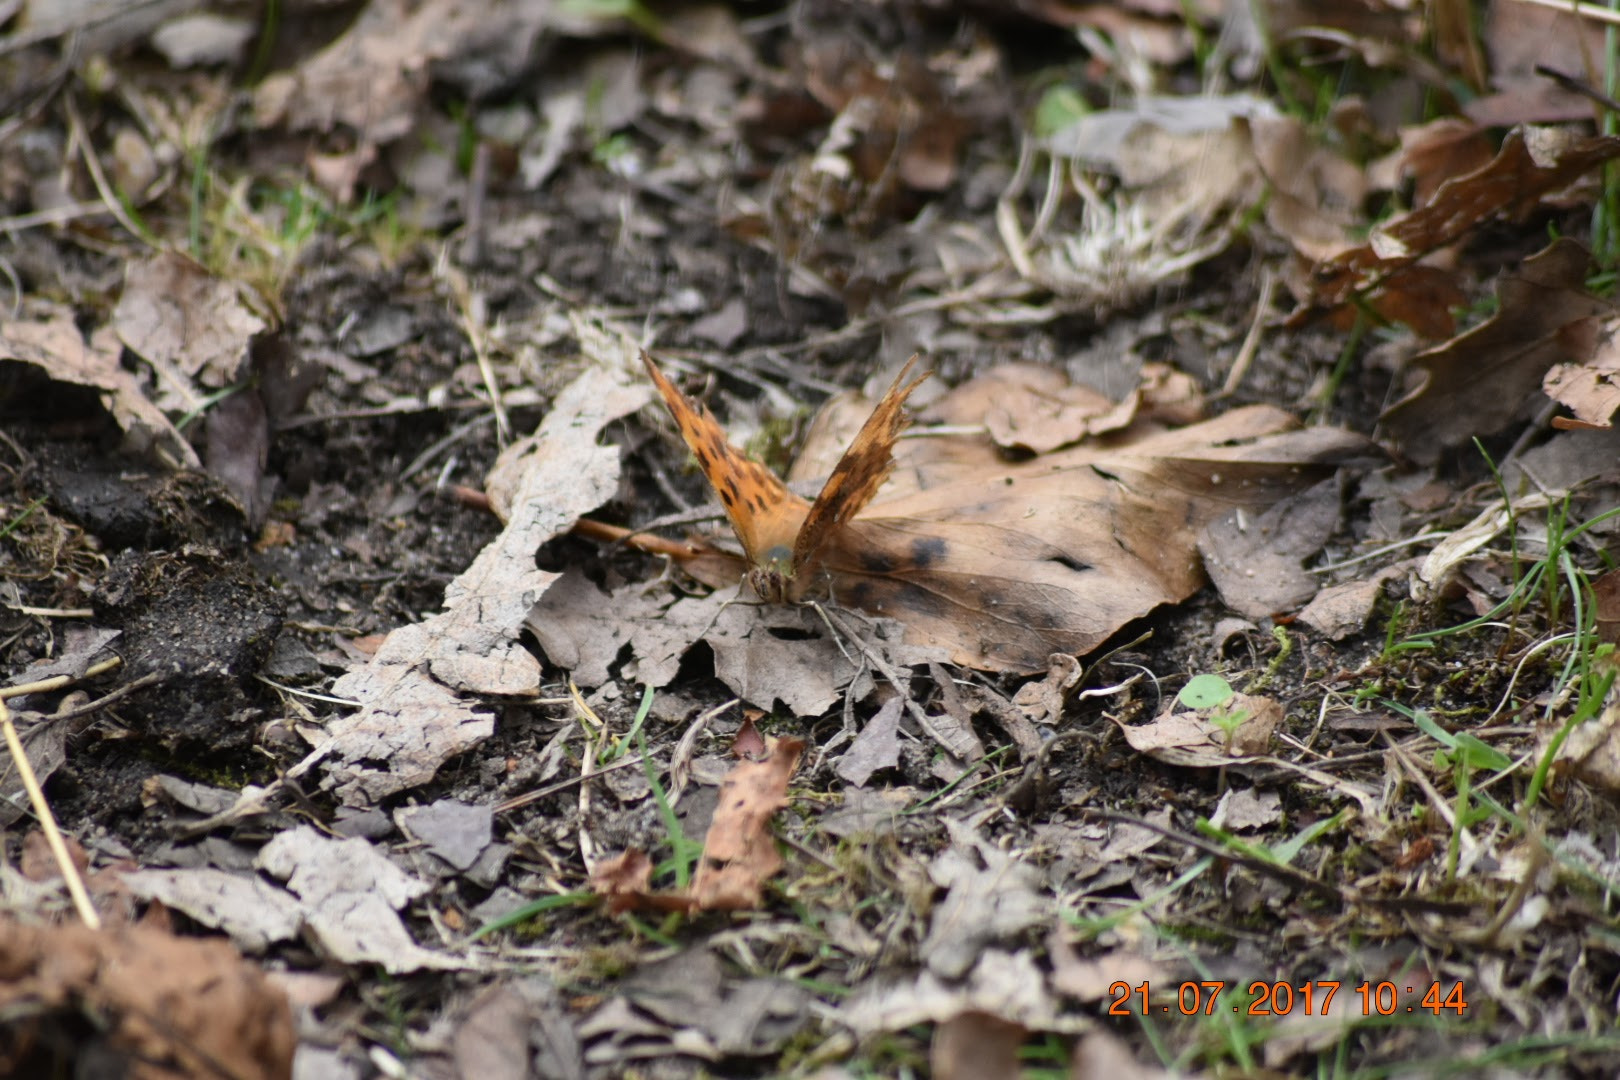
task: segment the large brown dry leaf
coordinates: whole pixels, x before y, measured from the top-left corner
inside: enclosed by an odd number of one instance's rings
[[[558,576],[535,568],[534,553],[540,545],[610,497],[618,485],[619,455],[615,448],[596,445],[600,429],[649,401],[650,389],[630,380],[621,364],[601,357],[560,393],[536,434],[504,453],[507,481],[492,501],[509,512],[506,528],[446,590],[445,612],[392,632],[367,665],[345,675],[334,684],[333,693],[361,701],[361,709],[309,734],[317,748],[291,771],[299,776],[326,760],[326,781],[347,804],[365,804],[428,781],[443,761],[476,745],[493,731],[493,717],[472,695],[530,696],[538,690],[540,666],[518,640],[531,608]]]
[[[1363,439],[1334,429],[1289,430],[1292,422],[1282,411],[1261,407],[1233,411],[1218,419],[1109,450],[1084,446],[968,475],[939,457],[944,439],[903,443],[895,470],[924,486],[910,495],[881,499],[840,536],[827,560],[836,601],[903,622],[906,643],[946,649],[954,663],[992,670],[1045,671],[1051,653],[1088,653],[1127,622],[1162,604],[1184,600],[1205,583],[1195,546],[1204,527],[1229,509],[1259,509],[1316,481],[1331,465],[1367,448]]]
[[[94,388],[124,434],[128,448],[136,457],[155,456],[172,466],[198,467],[200,463],[195,451],[159,408],[148,400],[133,375],[120,366],[121,349],[112,328],[102,327],[86,342],[69,307],[36,300],[26,300],[14,318],[0,320],[0,361],[17,361],[38,367],[55,382]]]
[[[852,636],[877,639],[891,620],[898,624],[909,661],[885,645],[894,664],[942,659],[983,669],[1029,673],[1047,670],[1052,653],[1083,654],[1156,606],[1186,599],[1206,581],[1196,548],[1203,529],[1223,513],[1260,510],[1321,480],[1335,465],[1370,451],[1366,439],[1333,429],[1297,430],[1282,410],[1255,406],[1176,431],[1148,433],[1104,447],[1081,445],[1009,465],[986,435],[947,434],[900,441],[890,480],[870,507],[830,538],[823,564],[831,603],[879,617],[876,628]],[[753,702],[830,703],[847,677],[787,678],[791,654],[810,650],[826,619],[820,609],[800,610],[788,627],[781,611],[734,603],[717,615],[718,600],[683,602],[625,634],[569,626],[601,619],[544,604],[529,624],[548,623],[557,640],[536,627],[550,657],[588,659],[593,670],[604,671],[625,639],[638,649],[637,678],[655,683],[673,676],[682,651],[706,632],[729,684]],[[716,542],[649,545],[679,560],[694,577],[718,588],[734,587],[746,571],[745,561]],[[857,670],[847,635],[809,665],[828,673]],[[961,416],[952,406],[955,390],[931,405],[924,417]],[[961,393],[983,400],[971,382]]]
[[[1588,252],[1572,240],[1560,239],[1502,278],[1497,287],[1499,309],[1491,319],[1447,343],[1417,356],[1412,365],[1425,376],[1419,385],[1385,412],[1380,422],[1406,455],[1423,464],[1433,464],[1444,450],[1499,431],[1519,414],[1535,411],[1545,373],[1567,354],[1561,332],[1578,320],[1613,315],[1613,305],[1585,291],[1584,280],[1590,261]]]
[[[95,931],[78,924],[28,925],[8,916],[0,919],[0,1007],[7,1015],[4,1045],[0,1049],[0,1074],[8,1076],[74,1075],[75,1060],[84,1075],[122,1075],[134,1080],[182,1080],[225,1075],[242,1080],[289,1080],[297,1038],[287,1001],[256,966],[246,963],[225,941],[181,939],[153,926],[123,925]],[[74,1041],[88,1031],[94,1034],[73,1055]]]
[[[1560,128],[1524,127],[1511,130],[1493,161],[1481,168],[1443,183],[1429,204],[1376,227],[1365,244],[1348,251],[1319,266],[1315,273],[1313,303],[1290,318],[1295,324],[1312,315],[1337,309],[1359,292],[1376,287],[1385,296],[1396,295],[1386,303],[1376,294],[1371,300],[1387,317],[1406,319],[1407,314],[1428,313],[1430,304],[1401,303],[1398,293],[1416,287],[1427,297],[1433,290],[1432,274],[1415,264],[1426,255],[1457,240],[1497,216],[1517,221],[1597,166],[1620,155],[1620,136],[1586,136]]]

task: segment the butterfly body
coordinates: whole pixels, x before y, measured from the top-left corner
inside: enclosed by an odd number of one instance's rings
[[[791,492],[781,480],[730,443],[708,408],[693,405],[660,371],[648,353],[642,352],[644,364],[702,470],[721,501],[750,566],[746,578],[751,589],[765,602],[790,603],[805,599],[825,579],[820,562],[830,540],[871,501],[892,467],[893,444],[906,423],[903,401],[927,375],[906,382],[916,357],[907,363],[832,472],[813,504]]]

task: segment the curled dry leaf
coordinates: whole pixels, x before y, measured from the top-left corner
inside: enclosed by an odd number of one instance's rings
[[[1274,699],[1236,693],[1217,710],[1168,711],[1147,724],[1135,725],[1117,724],[1128,743],[1135,749],[1167,763],[1187,767],[1219,767],[1232,764],[1234,760],[1266,754],[1273,732],[1283,716],[1283,706]],[[1226,720],[1233,721],[1230,732],[1224,724]]]
[[[1565,329],[1583,320],[1613,315],[1613,304],[1587,292],[1584,282],[1591,255],[1575,241],[1561,238],[1502,277],[1497,287],[1498,311],[1492,318],[1454,339],[1413,359],[1412,366],[1422,379],[1416,387],[1385,411],[1380,420],[1385,430],[1397,439],[1403,452],[1422,464],[1433,464],[1445,449],[1465,444],[1473,437],[1497,433],[1525,409],[1543,401],[1538,393],[1549,370],[1565,356]]]
[[[1620,155],[1620,136],[1585,136],[1565,129],[1524,126],[1511,130],[1494,159],[1483,167],[1442,184],[1427,205],[1376,227],[1365,244],[1345,252],[1316,267],[1312,302],[1289,318],[1292,326],[1341,307],[1360,291],[1376,288],[1386,297],[1418,283],[1431,292],[1435,284],[1415,264],[1426,255],[1457,240],[1497,216],[1517,220],[1573,184],[1588,171]],[[1426,310],[1428,305],[1395,303],[1385,306],[1375,294],[1371,303],[1391,318]]]
[[[129,449],[138,457],[152,455],[170,466],[197,468],[201,464],[194,449],[157,406],[147,399],[135,377],[120,365],[121,350],[115,332],[108,326],[96,331],[87,342],[78,328],[73,310],[67,306],[30,299],[12,317],[0,322],[0,361],[16,361],[36,367],[54,382],[92,388],[123,432]]]
[[[222,940],[181,939],[150,925],[121,925],[94,931],[80,924],[27,925],[9,917],[0,920],[0,1007],[8,1016],[4,1046],[0,1048],[0,1073],[7,1076],[120,1075],[153,1080],[170,1077],[228,1076],[245,1080],[288,1080],[298,1039],[285,995]]]
[[[1574,362],[1554,365],[1545,375],[1541,387],[1548,396],[1571,410],[1573,417],[1554,417],[1553,426],[1569,429],[1612,428],[1614,414],[1620,410],[1620,341],[1617,337],[1620,315],[1576,319],[1558,330],[1559,345]]]
[[[589,883],[592,890],[605,899],[609,911],[617,913],[646,906],[651,893],[650,884],[654,867],[649,855],[637,848],[630,848],[615,856],[598,861],[591,869]]]

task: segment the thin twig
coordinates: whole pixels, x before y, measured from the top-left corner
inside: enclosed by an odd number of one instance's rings
[[[1606,9],[1590,3],[1583,4],[1570,0],[1517,0],[1517,2],[1546,8],[1554,11],[1586,18],[1611,25],[1620,26],[1620,12]]]
[[[1262,272],[1260,293],[1249,329],[1217,397],[1223,398],[1234,393],[1248,372],[1257,353],[1263,333],[1266,317],[1270,309],[1276,285],[1276,275],[1268,268]]]
[[[60,689],[77,681],[93,678],[113,669],[122,663],[122,659],[116,656],[92,665],[80,676],[68,675],[59,675],[29,683],[0,688],[0,701],[33,693],[43,693]]]
[[[52,714],[47,718],[51,721],[62,721],[76,719],[96,712],[146,687],[162,681],[163,675],[159,672],[149,672],[119,687],[100,698],[75,708]]]
[[[643,758],[639,755],[631,755],[599,768],[588,774],[583,773],[522,794],[495,805],[494,813],[503,813],[517,809],[595,777],[619,769],[641,764]]]
[[[101,925],[99,917],[90,901],[82,879],[71,856],[13,723],[11,711],[0,697],[0,729],[20,779],[29,796],[30,802],[81,920],[92,930],[99,930]]]

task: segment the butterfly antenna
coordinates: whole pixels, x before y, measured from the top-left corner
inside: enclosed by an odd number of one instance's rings
[[[727,608],[735,604],[753,607],[762,606],[765,602],[759,599],[749,600],[743,599],[741,595],[741,587],[739,583],[738,591],[724,601],[698,635],[699,639],[706,637],[716,624]]]

